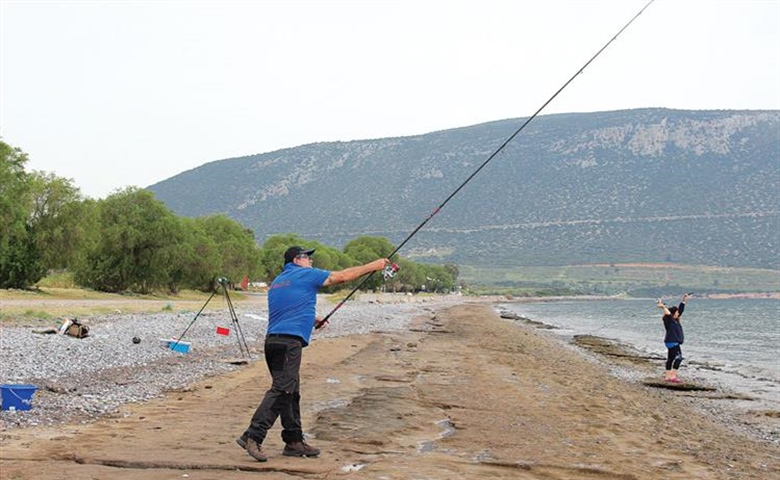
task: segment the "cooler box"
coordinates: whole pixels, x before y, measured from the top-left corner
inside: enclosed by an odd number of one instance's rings
[[[25,411],[32,409],[32,398],[38,387],[30,384],[4,384],[0,386],[0,401],[2,405],[2,410],[13,411]]]

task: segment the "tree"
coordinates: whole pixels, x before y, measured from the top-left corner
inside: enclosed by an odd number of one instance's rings
[[[453,282],[457,282],[457,280],[459,276],[459,267],[455,264],[445,264],[443,267],[452,278]]]
[[[263,245],[260,262],[263,269],[264,278],[270,282],[282,271],[284,262],[283,257],[286,250],[292,246],[300,246],[306,249],[316,249],[313,263],[313,267],[331,271],[340,270],[357,264],[354,259],[336,249],[317,242],[305,240],[294,234],[282,234],[269,237]]]
[[[132,187],[109,196],[99,204],[100,234],[97,243],[74,270],[74,277],[79,284],[99,290],[113,292],[130,291],[147,294],[156,289],[170,286],[171,273],[180,257],[177,250],[184,239],[181,224],[174,215],[162,202],[155,200],[151,192]]]
[[[344,248],[343,252],[362,264],[372,261],[378,258],[386,258],[393,252],[394,247],[387,238],[377,237],[361,236],[347,243]]]
[[[185,238],[179,249],[180,258],[176,262],[171,274],[169,289],[174,292],[180,287],[192,288],[207,291],[214,288],[214,278],[221,269],[221,259],[217,242],[207,232],[202,222],[186,217],[179,218]]]
[[[19,149],[0,141],[0,226],[0,288],[26,288],[41,279],[45,272],[40,260],[40,255],[35,243],[29,219],[32,208],[31,202],[30,177],[25,171],[24,167],[29,157]]]
[[[224,215],[213,215],[197,219],[196,222],[205,234],[210,237],[217,248],[217,253],[220,260],[217,271],[213,272],[215,278],[220,277],[226,277],[233,283],[240,281],[244,275],[254,276],[262,270],[261,263],[261,253],[254,237],[254,233],[237,222]]]
[[[357,264],[364,264],[380,258],[386,258],[394,251],[395,247],[386,238],[378,237],[361,236],[347,243],[344,248],[344,253],[356,260]],[[366,281],[365,288],[376,290],[380,289],[383,283],[383,277],[379,272],[372,275],[370,280]]]
[[[445,293],[453,290],[455,286],[455,279],[447,268],[447,266],[434,265],[430,264],[421,264],[420,267],[422,269],[425,276],[425,291],[432,292]]]
[[[400,259],[396,262],[401,268],[393,279],[387,282],[387,287],[393,291],[412,292],[418,291],[425,282],[425,274],[421,266],[409,260],[404,259]]]
[[[33,172],[30,178],[32,209],[29,219],[36,247],[40,253],[41,263],[45,269],[64,269],[73,264],[90,237],[90,228],[94,226],[93,217],[94,210],[84,202],[78,189],[73,185],[71,180],[40,172]]]
[[[315,267],[331,271],[336,271],[345,269],[360,264],[352,257],[335,248],[315,242],[309,248],[316,248],[316,252],[314,257],[313,264]]]
[[[286,234],[271,235],[262,246],[259,263],[261,269],[260,273],[262,278],[268,282],[272,281],[283,269],[283,256],[285,251],[290,247],[296,245],[306,248],[311,248],[308,243],[295,234],[290,233]]]
[[[290,247],[296,245],[306,249],[316,249],[313,261],[313,267],[325,270],[336,271],[361,264],[379,258],[375,256],[365,261],[360,261],[349,255],[334,248],[317,242],[305,240],[294,234],[285,234],[268,237],[262,248],[261,262],[264,267],[267,281],[271,281],[283,270],[283,254]],[[325,288],[323,292],[332,292],[338,289],[351,288],[363,280],[359,279],[349,283]],[[367,289],[373,288],[374,278],[363,287]],[[381,282],[381,276],[378,281]]]

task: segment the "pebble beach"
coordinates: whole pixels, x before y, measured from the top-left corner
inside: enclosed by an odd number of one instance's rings
[[[235,305],[235,322],[228,310],[196,312],[165,312],[150,314],[123,314],[119,312],[110,315],[78,319],[90,328],[89,337],[80,339],[64,335],[36,332],[42,329],[23,326],[3,326],[0,336],[0,383],[7,385],[27,384],[36,386],[31,409],[26,411],[1,411],[2,429],[36,426],[47,426],[73,422],[89,422],[101,416],[114,413],[123,405],[157,398],[169,391],[181,390],[201,379],[235,370],[247,362],[262,361],[262,344],[267,324],[267,309],[261,304],[250,302],[245,305]],[[412,318],[431,312],[431,306],[457,302],[457,297],[438,297],[433,299],[387,303],[369,299],[347,303],[333,315],[328,326],[312,335],[313,343],[317,339],[372,332],[393,332],[407,329]],[[190,349],[185,353],[171,349],[170,340],[178,338]],[[320,298],[318,314],[325,315],[333,305]],[[230,330],[227,336],[218,334],[217,327]],[[249,350],[248,357],[243,346],[242,337]]]

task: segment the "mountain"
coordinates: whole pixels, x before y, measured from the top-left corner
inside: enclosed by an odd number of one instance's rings
[[[663,109],[641,109],[539,116],[517,135],[435,214],[436,209],[528,119],[512,119],[406,137],[312,144],[266,153],[211,162],[147,187],[176,214],[195,217],[222,212],[253,230],[260,245],[269,235],[291,232],[338,248],[359,235],[384,236],[398,246],[418,225],[427,222],[398,253],[418,261],[453,262],[465,265],[559,265],[593,263],[659,262],[780,269],[780,111],[686,111]]]

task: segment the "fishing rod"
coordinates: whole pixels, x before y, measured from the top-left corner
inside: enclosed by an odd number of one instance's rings
[[[530,117],[518,128],[470,175],[409,234],[386,258],[391,258],[420,230],[489,163],[532,121],[580,74],[611,44],[656,0],[651,0],[636,14],[567,81]],[[315,328],[320,329],[328,323],[330,317],[338,310],[372,277],[375,272],[371,272],[342,300],[320,321],[316,323]],[[383,273],[385,279],[391,278],[398,270],[397,264],[393,263],[386,267]]]

